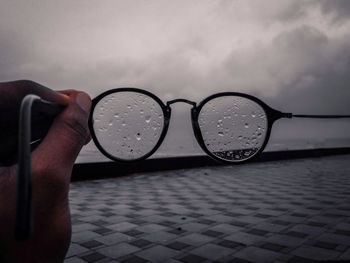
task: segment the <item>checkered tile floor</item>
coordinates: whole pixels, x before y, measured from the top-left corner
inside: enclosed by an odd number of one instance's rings
[[[210,262],[316,262],[320,260],[350,259],[350,155],[330,157],[257,163],[238,166],[227,166],[148,173],[91,181],[74,182],[71,186],[70,199],[73,227],[72,242],[65,262]]]

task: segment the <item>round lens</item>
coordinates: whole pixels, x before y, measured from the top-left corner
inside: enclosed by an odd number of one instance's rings
[[[263,108],[256,102],[247,98],[238,96],[223,96],[212,99],[205,104],[200,111],[198,121],[204,142],[206,147],[212,154],[221,159],[226,161],[235,162],[244,161],[254,156],[261,148],[264,144],[268,128],[268,122],[266,114]]]
[[[162,133],[164,125],[164,115],[161,107],[158,102],[151,97],[142,93],[131,91],[121,91],[104,96],[96,105],[93,114],[93,128],[98,142],[107,153],[115,158],[122,160],[133,160],[141,158],[150,153],[157,144]]]

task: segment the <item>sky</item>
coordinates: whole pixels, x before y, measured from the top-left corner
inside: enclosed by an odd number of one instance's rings
[[[30,79],[56,90],[72,88],[86,91],[93,97],[108,89],[127,86],[143,88],[154,93],[164,101],[180,97],[199,101],[214,93],[222,91],[237,91],[256,95],[275,108],[289,112],[315,114],[350,114],[350,1],[346,0],[194,0],[135,0],[131,1],[105,0],[101,1],[77,0],[72,1],[0,0],[0,81],[19,79]],[[347,124],[341,123],[334,132],[346,137],[349,133],[345,128]]]

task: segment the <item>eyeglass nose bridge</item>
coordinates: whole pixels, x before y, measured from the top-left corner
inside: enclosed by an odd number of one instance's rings
[[[192,105],[194,107],[196,107],[196,102],[191,101],[186,99],[178,98],[180,99],[175,99],[167,102],[166,104],[168,107],[172,104],[180,102],[186,103]]]

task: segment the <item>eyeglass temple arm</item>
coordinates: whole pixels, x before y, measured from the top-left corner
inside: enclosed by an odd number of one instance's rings
[[[350,118],[350,115],[315,115],[301,114],[285,113],[272,109],[271,111],[273,119],[276,120],[282,118],[309,118],[324,119],[349,118]]]
[[[350,118],[350,115],[315,115],[301,114],[285,113],[274,110],[273,111],[274,116],[275,114],[276,119],[283,118],[312,118],[325,119],[342,118]]]
[[[350,115],[306,115],[296,114],[292,114],[292,117],[301,118],[316,118],[323,119],[340,118],[350,118]]]
[[[63,108],[62,106],[42,99],[36,95],[31,94],[24,97],[21,104],[19,123],[18,159],[16,205],[16,214],[15,235],[16,241],[22,241],[28,239],[32,232],[32,186],[31,163],[31,121],[32,105],[35,103],[41,103],[45,108],[45,113],[54,116],[61,112]]]

